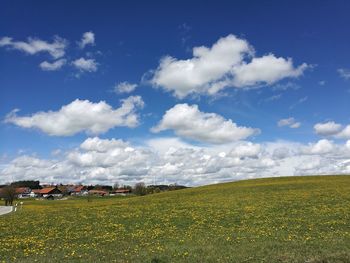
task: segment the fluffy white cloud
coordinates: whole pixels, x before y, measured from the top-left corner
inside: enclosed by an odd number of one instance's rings
[[[166,56],[162,58],[158,67],[154,72],[151,82],[154,86],[162,88],[173,93],[177,98],[183,98],[191,94],[215,94],[226,87],[249,87],[259,85],[272,84],[284,78],[294,78],[300,76],[308,66],[304,63],[298,67],[294,68],[291,57],[287,59],[280,57],[276,57],[272,54],[266,55],[262,57],[254,57],[254,50],[245,39],[240,39],[233,35],[229,35],[226,37],[221,38],[210,48],[203,46],[193,48],[193,57],[189,59],[183,60],[177,59],[170,56]]]
[[[83,35],[81,40],[78,44],[81,49],[82,49],[86,46],[89,45],[93,45],[91,46],[95,45],[95,37],[94,33],[90,31],[91,32],[85,32]]]
[[[349,139],[350,137],[350,125],[347,125],[347,126],[336,134],[335,135],[336,138],[345,139]]]
[[[321,123],[314,124],[314,130],[316,134],[324,136],[329,136],[334,135],[340,132],[342,125],[334,122],[332,121],[329,122]]]
[[[41,159],[37,157],[26,155],[16,158],[8,163],[2,163],[0,167],[0,180],[4,182],[12,179],[19,180],[29,179],[49,183],[93,183],[112,184],[117,181],[122,184],[133,184],[140,181],[150,184],[155,182],[160,184],[167,183],[176,183],[190,185],[199,185],[252,178],[280,176],[328,174],[346,174],[350,172],[350,150],[349,143],[342,145],[326,140],[321,140],[315,143],[305,145],[288,142],[279,142],[255,144],[250,142],[237,142],[227,145],[193,146],[176,138],[156,138],[146,142],[142,145],[133,145],[129,142],[116,139],[103,139],[95,137],[86,139],[78,148],[69,150],[55,158],[61,159]]]
[[[72,62],[72,65],[81,71],[93,72],[97,71],[98,67],[98,63],[93,59],[86,59],[82,57],[82,58],[77,59]]]
[[[6,116],[5,121],[24,128],[36,128],[49,135],[58,136],[69,136],[84,131],[90,134],[98,134],[103,133],[112,128],[120,126],[133,127],[137,126],[139,122],[136,110],[143,107],[144,103],[141,97],[137,96],[132,96],[123,100],[120,108],[114,109],[110,105],[103,101],[96,103],[91,102],[87,100],[76,100],[67,105],[62,106],[60,110],[56,111],[40,112],[36,113],[31,116],[21,117],[15,113],[19,110],[15,110]]]
[[[68,44],[67,40],[56,36],[51,43],[37,38],[33,38],[29,37],[26,41],[15,41],[10,37],[4,37],[0,39],[0,47],[7,47],[11,49],[19,50],[27,54],[33,55],[39,53],[45,52],[49,53],[52,57],[56,59],[65,56],[65,50]]]
[[[304,154],[324,154],[332,152],[334,148],[333,142],[326,139],[321,139],[323,140],[319,140],[317,143],[306,146],[301,149]]]
[[[252,157],[250,158],[258,157],[258,156],[261,151],[261,146],[258,144],[254,144],[250,142],[245,142],[235,145],[229,154],[233,156],[240,157]]]
[[[301,125],[301,123],[296,121],[293,117],[289,117],[291,118],[282,119],[278,121],[277,125],[280,127],[286,126],[290,128],[299,128]]]
[[[272,84],[282,79],[290,77],[290,78],[294,78],[302,75],[307,66],[305,63],[295,69],[291,58],[285,59],[281,57],[276,57],[272,54],[270,54],[265,56],[257,58],[253,58],[251,62],[243,64],[233,68],[234,79],[233,82],[234,86],[239,87],[252,86],[262,84]]]
[[[126,93],[130,93],[135,90],[135,89],[137,86],[137,84],[133,84],[128,82],[120,82],[122,83],[118,83],[114,88],[114,92],[119,94]]]
[[[39,66],[42,70],[47,71],[54,71],[58,70],[63,67],[66,63],[66,59],[60,59],[51,63],[47,61],[45,61],[39,64]]]
[[[316,134],[324,136],[331,136],[338,139],[349,139],[350,137],[350,125],[346,125],[344,128],[341,124],[336,123],[332,121],[328,121],[330,122],[322,123],[318,123],[314,125],[314,129]]]
[[[340,76],[345,79],[350,79],[350,71],[349,69],[341,68],[337,70]]]
[[[350,151],[350,140],[348,140],[347,139],[346,146]]]
[[[204,113],[199,110],[197,105],[177,104],[166,112],[157,126],[151,129],[152,132],[158,132],[170,129],[174,131],[179,136],[203,142],[218,144],[220,144],[244,139],[259,132],[259,130],[247,127],[237,126],[231,119],[227,120],[215,113]]]
[[[160,154],[163,154],[174,149],[181,148],[194,149],[198,149],[198,147],[185,142],[178,138],[174,137],[161,137],[163,138],[159,138],[151,139],[146,142],[148,147],[152,149],[154,151]]]

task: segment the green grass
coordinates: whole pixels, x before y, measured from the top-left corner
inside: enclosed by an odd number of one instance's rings
[[[293,177],[251,180],[207,186],[139,197],[125,198],[96,198],[89,202],[84,198],[61,201],[25,201],[23,210],[0,217],[0,261],[39,262],[58,262],[62,261],[81,262],[310,262],[350,262],[350,176],[314,176],[312,177]]]

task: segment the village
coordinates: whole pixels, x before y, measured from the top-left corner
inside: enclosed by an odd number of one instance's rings
[[[146,186],[143,182],[137,183],[133,186],[125,185],[120,186],[115,182],[113,186],[107,185],[89,185],[77,184],[79,185],[71,184],[42,184],[38,181],[30,181],[19,181],[4,185],[0,185],[0,198],[4,200],[6,205],[11,205],[14,199],[20,199],[33,198],[37,199],[58,200],[70,197],[88,197],[95,196],[93,197],[122,196],[127,196],[131,195],[140,196],[168,191],[183,189],[188,187],[174,184],[172,185],[150,185]]]
[[[16,195],[19,199],[26,198],[39,198],[54,199],[61,198],[64,196],[84,196],[91,195],[104,197],[102,196],[111,196],[120,195],[124,196],[130,194],[131,194],[131,189],[114,189],[111,191],[106,190],[102,190],[88,189],[88,186],[80,185],[74,185],[70,186],[46,186],[41,189],[32,189],[28,187],[21,187],[15,188]]]

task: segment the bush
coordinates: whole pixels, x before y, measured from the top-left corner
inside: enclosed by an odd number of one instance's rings
[[[138,195],[142,196],[147,194],[147,189],[144,183],[142,182],[138,183],[136,183],[133,189],[133,193],[136,195]]]

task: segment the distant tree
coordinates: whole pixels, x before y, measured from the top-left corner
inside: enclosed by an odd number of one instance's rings
[[[113,186],[114,191],[115,190],[119,189],[119,183],[117,182],[115,182]]]
[[[11,205],[12,207],[14,201],[16,197],[16,192],[15,188],[11,185],[9,185],[2,188],[0,194],[2,199],[3,198],[5,202],[5,206]]]
[[[87,190],[93,190],[94,188],[94,186],[93,185],[89,185],[88,187],[87,185]]]
[[[119,188],[124,189],[126,189],[131,191],[134,189],[129,185],[123,185],[123,186]]]
[[[142,196],[147,194],[147,189],[144,183],[142,182],[138,183],[136,183],[133,189],[133,192],[134,194]]]
[[[41,181],[27,180],[21,180],[23,181],[18,181],[11,183],[11,186],[16,187],[14,188],[21,187],[28,187],[32,189],[41,189],[40,182]]]
[[[96,190],[111,191],[113,190],[113,187],[109,185],[95,185],[93,189]]]

